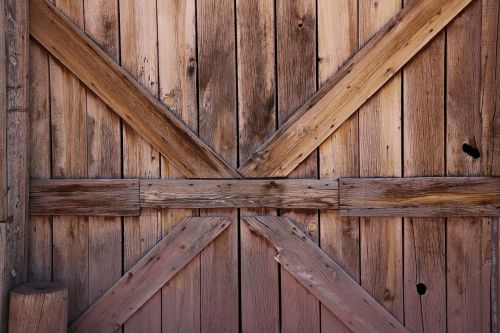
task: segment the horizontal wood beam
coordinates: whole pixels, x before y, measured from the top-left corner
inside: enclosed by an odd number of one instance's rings
[[[30,34],[65,66],[71,71],[99,97],[188,178],[214,178],[225,177],[240,178],[239,174],[202,141],[132,77],[80,30],[53,5],[43,0],[30,0]]]
[[[75,333],[98,332],[114,332],[158,291],[166,283],[230,225],[232,219],[225,217],[186,217],[169,233],[114,285],[100,298],[78,319],[70,326],[69,331]]]
[[[420,0],[411,2],[395,17],[326,83],[267,141],[237,170],[246,177],[282,177],[287,175],[296,167],[375,93],[457,15],[469,4],[472,0]]]
[[[287,218],[270,216],[241,218],[250,225],[250,232],[263,236],[275,246],[278,252],[275,259],[326,307],[353,332],[408,332],[405,328],[380,304],[372,297],[335,262]]]
[[[339,179],[340,187],[339,193],[340,199],[340,214],[344,216],[397,216],[420,217],[465,216],[500,216],[500,177],[419,177],[417,178],[343,178]]]
[[[245,208],[262,207],[283,208],[338,209],[338,180],[330,180],[293,179],[279,180],[256,180],[246,179],[224,180],[157,180],[145,179],[140,181],[140,207],[159,208],[232,208],[236,207]]]
[[[139,180],[135,179],[94,179],[90,180],[84,179],[32,179],[30,185],[30,194],[29,201],[31,215],[91,215],[114,216],[136,216],[140,215],[139,193]]]

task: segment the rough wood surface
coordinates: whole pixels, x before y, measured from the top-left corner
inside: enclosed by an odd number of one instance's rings
[[[243,175],[252,177],[265,176],[286,176],[315,149],[365,102],[429,41],[468,4],[471,0],[425,0],[423,1],[414,1],[406,7],[393,19],[335,75],[313,96],[262,146],[238,169]]]
[[[358,0],[342,0],[338,1],[324,0],[318,0],[318,72],[320,85],[322,85],[341,68],[343,64],[353,55],[358,48]],[[338,211],[322,210],[319,217],[320,221],[320,243],[322,249],[359,283],[360,276],[359,217],[340,217]],[[341,176],[348,177],[359,177],[358,113],[355,113],[319,146],[319,177],[326,179],[335,179]],[[344,332],[349,331],[344,324],[333,315],[325,306],[321,304],[321,327],[323,332]]]
[[[405,177],[426,176],[443,176],[445,172],[445,122],[445,83],[445,34],[443,31],[405,66],[403,76],[403,172]],[[446,223],[444,218],[405,218],[403,222],[404,284],[404,303],[405,325],[408,329],[415,332],[446,331],[446,274],[445,233]]]
[[[271,242],[278,252],[275,258],[281,265],[285,269],[330,310],[350,329],[354,332],[407,332],[404,327],[337,264],[325,253],[307,236],[295,226],[291,220],[281,217],[261,216],[263,217],[243,217],[242,219],[249,224],[253,233],[264,237]]]
[[[232,167],[237,167],[237,95],[235,5],[233,0],[196,0],[199,74],[198,80],[199,136],[223,158]],[[229,216],[233,222],[226,233],[206,248],[201,254],[201,314],[200,323],[202,332],[233,332],[239,329],[239,314],[238,236],[237,209],[216,209],[208,210],[202,209],[199,215]]]
[[[68,292],[66,288],[60,284],[52,282],[36,282],[25,284],[16,288],[10,293],[9,322],[9,333],[66,333],[68,322]]]
[[[457,216],[500,216],[500,177],[416,177],[414,178],[377,178],[355,179],[343,178],[339,180],[340,188],[339,193],[341,214],[349,216],[407,216],[424,217]]]
[[[131,126],[145,138],[187,176],[194,177],[215,177],[213,176],[239,177],[239,174],[224,162],[171,113],[167,110],[128,74],[56,9],[50,4],[42,0],[31,0],[30,5],[31,34],[68,68],[98,96],[116,112]],[[162,124],[162,126],[153,126],[153,124]]]
[[[139,199],[139,180],[116,179],[103,179],[83,180],[67,179],[53,180],[35,179],[31,181],[30,190],[30,212],[34,215],[87,215],[118,216],[134,216],[140,214]]]
[[[7,134],[7,75],[5,67],[0,72],[0,221],[5,223],[7,214]],[[6,65],[6,45],[5,40],[6,36],[5,15],[5,6],[1,6],[0,11],[0,63],[4,66]],[[3,281],[1,281],[0,286],[3,286]],[[0,303],[4,303],[3,297]],[[4,318],[1,315],[0,313],[0,318]]]
[[[164,238],[143,257],[84,314],[70,326],[70,332],[98,332],[113,331],[119,329],[123,323],[146,303],[154,295],[160,290],[163,285],[168,281],[229,226],[231,222],[230,218],[218,217],[187,217],[181,222]]]
[[[296,179],[278,180],[168,180],[152,180],[142,179],[140,183],[140,207],[160,208],[164,207],[175,208],[232,208],[236,207],[247,208],[252,207],[257,208],[261,207],[278,208],[314,208],[333,209],[338,208],[338,190],[337,181],[333,180]]]

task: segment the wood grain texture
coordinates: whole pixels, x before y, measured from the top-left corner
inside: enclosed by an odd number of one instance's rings
[[[276,88],[276,54],[275,1],[271,0],[248,1],[242,0],[236,0],[238,92],[238,126],[239,130],[238,153],[240,162],[246,160],[254,150],[258,148],[275,131],[277,124],[276,104],[277,100]],[[264,240],[252,235],[246,223],[240,223],[240,258],[241,330],[245,332],[280,332],[279,267],[273,259],[274,249]],[[277,215],[277,210],[268,208],[249,208],[240,210],[240,216],[251,215]]]
[[[29,169],[31,178],[51,178],[51,140],[50,107],[49,57],[47,51],[34,40],[30,40],[30,129],[29,133],[30,141],[30,160]],[[50,281],[52,278],[52,219],[47,216],[30,216],[28,252],[28,281]]]
[[[238,169],[243,175],[252,177],[265,176],[286,176],[344,122],[429,41],[468,4],[471,0],[426,0],[424,1],[414,1],[391,20],[384,27],[375,37],[348,62],[313,96],[262,146]]]
[[[249,208],[262,208],[266,207],[273,208],[314,208],[333,209],[338,208],[338,190],[337,181],[333,180],[293,179],[279,180],[156,180],[140,180],[140,195],[141,207],[160,208],[164,207],[175,208],[232,208],[236,207]]]
[[[187,264],[201,251],[226,229],[231,223],[230,218],[218,217],[187,217],[180,223],[142,258],[82,316],[70,326],[69,332],[99,332],[116,330],[160,290],[162,286]]]
[[[31,181],[30,193],[30,206],[31,214],[36,215],[91,215],[114,216],[135,216],[140,214],[139,199],[139,181],[130,179],[119,179],[115,180],[111,179],[77,180],[71,179],[49,180],[40,179]],[[95,220],[96,224],[103,221]]]
[[[135,0],[133,1],[120,1],[119,5],[120,21],[120,45],[122,66],[153,96],[158,97],[158,58],[157,47],[158,35],[156,2]],[[125,217],[123,234],[124,254],[124,271],[128,270],[162,239],[162,234],[161,210],[143,209],[140,217]],[[160,153],[146,140],[137,133],[131,126],[124,124],[122,129],[123,145],[123,172],[125,178],[160,178]],[[124,332],[131,333],[147,332],[156,333],[161,333],[161,291],[158,291],[151,299],[124,324]]]
[[[447,176],[468,176],[491,175],[491,149],[495,138],[487,133],[494,133],[495,119],[487,104],[491,103],[487,98],[489,93],[483,89],[492,82],[486,79],[490,74],[484,72],[486,55],[493,56],[487,37],[482,35],[482,19],[488,20],[488,15],[483,15],[488,3],[484,1],[476,1],[447,28],[447,123],[446,150]],[[448,329],[458,331],[469,331],[490,332],[490,299],[491,285],[490,281],[491,265],[490,247],[491,233],[491,218],[449,218],[447,226],[447,279]]]
[[[295,112],[316,90],[316,1],[310,0],[301,0],[296,2],[284,1],[278,1],[276,5],[277,45],[278,124],[280,128]],[[320,332],[320,306],[317,300],[287,272],[281,269],[281,312],[282,330],[289,332]],[[288,217],[292,220],[316,242],[318,242],[318,212],[311,210],[280,210],[280,215]],[[295,178],[317,178],[317,152],[315,151],[288,175]]]
[[[220,176],[239,177],[238,173],[225,163],[174,116],[163,107],[161,103],[154,98],[104,52],[79,30],[73,25],[51,5],[42,0],[31,0],[30,4],[31,34],[74,73],[98,96],[139,133],[145,138],[187,176],[196,177],[205,177]],[[162,124],[162,126],[152,126],[152,124]]]
[[[360,177],[389,176],[400,176],[402,172],[401,157],[401,74],[395,74],[384,86],[363,105],[359,112],[359,149]],[[360,223],[361,255],[361,285],[400,321],[404,321],[403,294],[403,266],[402,219],[398,218],[361,218]],[[359,2],[359,45],[366,43],[381,28],[396,15],[400,9],[401,1],[396,0],[382,2],[363,1]],[[398,22],[398,26],[403,27],[403,20]],[[417,4],[425,5],[425,1],[421,1]],[[437,9],[438,17],[442,9]],[[428,33],[435,28],[429,27]],[[408,36],[416,37],[417,33]],[[407,13],[412,12],[409,8]]]
[[[355,179],[343,178],[339,181],[340,185],[339,191],[341,214],[356,216],[404,216],[427,217],[454,216],[500,216],[500,204],[498,199],[500,195],[500,177],[416,177],[414,178],[377,178]]]
[[[161,102],[193,131],[197,133],[198,121],[197,98],[197,65],[196,42],[196,11],[195,0],[182,1],[172,0],[157,0],[159,76],[159,95]],[[161,320],[163,333],[192,332],[200,332],[200,258],[199,254],[162,288]],[[163,237],[169,233],[184,217],[198,215],[197,209],[163,209],[161,213]],[[161,177],[171,179],[184,178],[175,166],[162,156],[161,163]]]
[[[63,286],[53,282],[36,282],[22,285],[16,288],[12,291],[10,296],[9,319],[9,333],[63,333],[67,332],[68,313],[68,290]]]
[[[237,94],[235,10],[235,3],[231,0],[197,0],[197,36],[198,40],[199,84],[199,136],[233,167],[237,167]],[[200,215],[229,216],[233,222],[225,234],[207,247],[201,254],[201,332],[233,332],[239,329],[239,316],[238,236],[237,209],[232,209],[200,210]]]
[[[445,108],[445,32],[439,34],[418,54],[405,66],[403,74],[403,172],[405,177],[424,176],[445,176],[445,170]],[[417,332],[446,331],[446,256],[445,252],[446,222],[444,218],[405,218],[403,222],[404,266],[404,303],[405,325],[409,330]]]
[[[0,125],[2,129],[0,133],[3,137],[0,141],[0,153],[2,153],[0,165],[0,201],[5,208],[0,209],[0,220],[6,222],[6,254],[6,274],[0,284],[4,296],[0,301],[0,331],[6,331],[6,316],[7,292],[27,280],[27,246],[28,224],[27,214],[28,204],[27,189],[28,191],[29,157],[28,117],[29,95],[29,28],[28,5],[27,1],[7,0],[2,3],[3,9],[0,13],[3,17],[0,21],[2,25],[0,32],[3,35],[0,40],[3,44],[0,51],[4,52],[0,60],[4,60],[0,82],[2,91],[0,105],[4,108],[1,112]]]
[[[407,332],[404,327],[337,264],[325,253],[305,234],[296,227],[292,221],[287,218],[281,217],[262,216],[260,217],[243,217],[243,220],[249,224],[252,232],[265,238],[271,242],[278,252],[275,258],[284,268],[338,317],[350,329],[354,332],[364,332],[368,331],[381,332]]]
[[[318,71],[320,86],[324,83],[341,68],[343,63],[347,61],[355,52],[358,48],[358,0],[318,0]],[[351,277],[359,283],[360,275],[359,218],[353,217],[341,217],[337,211],[323,210],[320,213],[320,242],[322,250],[335,260]],[[355,113],[319,146],[319,177],[326,179],[335,179],[341,176],[359,177],[358,113]],[[324,332],[341,332],[348,331],[345,325],[332,314],[323,304],[321,310],[321,327]]]

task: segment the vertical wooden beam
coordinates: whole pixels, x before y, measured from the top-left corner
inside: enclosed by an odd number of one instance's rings
[[[445,36],[443,31],[405,66],[403,87],[404,151],[403,168],[405,177],[422,176],[445,176],[445,146],[444,142],[445,130],[444,112],[445,80],[444,66],[445,54]],[[445,218],[405,218],[403,223],[404,251],[404,306],[406,327],[413,332],[446,331],[446,283],[445,260]]]
[[[199,61],[199,134],[201,139],[217,152],[232,168],[237,166],[237,108],[235,34],[235,3],[231,0],[197,0],[198,57]],[[233,222],[225,233],[206,248],[201,254],[201,332],[236,332],[239,328],[238,265],[238,236],[237,209],[232,209],[201,210],[200,215],[232,216]]]
[[[320,85],[333,75],[355,52],[358,47],[358,0],[318,0],[318,72]],[[359,218],[355,217],[340,217],[338,211],[325,210],[320,212],[320,240],[321,248],[328,254],[359,283],[360,277]],[[358,118],[358,113],[355,113],[333,134],[319,147],[320,159],[319,166],[320,178],[331,179],[342,177],[359,177]],[[323,331],[346,331],[345,326],[322,304],[321,309],[321,327]]]
[[[244,161],[276,130],[276,69],[275,46],[275,5],[273,0],[262,0],[254,1],[236,0],[238,89],[239,121],[239,162]],[[273,257],[275,253],[267,241],[252,234],[247,223],[240,223],[241,251],[241,323],[243,332],[279,332],[279,268]],[[277,215],[277,209],[256,209],[241,209],[241,216],[264,215]]]
[[[156,3],[152,1],[131,0],[133,1],[120,1],[120,20],[121,62],[123,67],[128,71],[156,97],[158,93],[158,65],[157,42],[157,18]],[[140,217],[124,217],[124,267],[125,271],[129,269],[150,249],[161,239],[161,228],[160,211],[153,209],[143,209]],[[158,178],[160,174],[160,154],[129,126],[123,124],[123,165],[125,178]],[[133,316],[125,323],[124,328],[126,332],[161,332],[161,291],[159,291]]]
[[[276,14],[277,20],[277,40],[278,120],[280,127],[316,90],[316,1],[312,0],[289,1],[281,0],[277,2]],[[282,330],[289,332],[293,331],[302,332],[320,332],[320,307],[317,300],[285,270],[281,270]],[[318,243],[318,212],[311,210],[283,210],[280,214],[296,222],[297,226]],[[317,165],[317,151],[315,151],[294,170],[288,176],[296,178],[317,178],[318,174]]]
[[[87,114],[86,125],[88,164],[88,178],[121,178],[121,151],[120,118],[97,97],[87,89]],[[89,304],[93,303],[121,277],[122,267],[122,230],[120,217],[89,217],[88,233],[89,245],[88,253],[89,257]],[[112,57],[118,62],[119,59],[118,3],[114,0],[84,0],[85,32]]]
[[[481,90],[481,33],[482,5],[481,1],[475,1],[447,27],[447,123],[446,152],[447,175],[452,176],[466,175],[475,177],[484,173],[488,144],[482,140],[485,128],[492,126],[482,113],[481,104],[484,96]],[[467,331],[490,332],[490,272],[491,268],[490,255],[490,230],[491,218],[449,218],[447,226],[447,310],[449,331]]]
[[[159,99],[195,133],[198,124],[197,97],[196,20],[196,9],[195,0],[180,1],[172,0],[157,0],[159,68]],[[188,264],[162,288],[162,333],[177,332],[200,332],[200,257],[198,256]],[[194,209],[162,209],[162,230],[163,236],[171,232],[174,227],[185,217],[198,215],[198,211]],[[161,157],[161,174],[162,178],[176,179],[185,177],[168,160]]]
[[[401,176],[401,75],[397,74],[359,110],[360,172],[360,177],[389,176]],[[402,228],[402,218],[362,218],[360,230],[361,246],[361,284],[399,320],[403,321]],[[359,4],[359,29],[360,43],[363,44],[392,17],[400,10],[401,0],[379,1],[361,0]]]

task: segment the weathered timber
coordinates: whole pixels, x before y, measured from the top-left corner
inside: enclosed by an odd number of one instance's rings
[[[32,215],[70,215],[133,216],[140,214],[139,199],[139,180],[118,179],[116,180],[106,179],[83,180],[67,179],[49,180],[41,179],[31,180],[30,201],[30,211]]]
[[[415,178],[368,178],[364,179],[344,178],[339,179],[340,213],[345,216],[403,216],[426,217],[459,216],[500,216],[500,177],[417,177]]]
[[[70,332],[100,332],[117,330],[131,316],[154,295],[160,290],[163,285],[167,282],[231,224],[231,219],[223,217],[188,217],[184,219],[141,259],[112,287],[77,320],[70,327]]]
[[[317,298],[350,329],[354,332],[407,332],[401,323],[388,312],[336,263],[307,236],[294,225],[289,219],[282,217],[261,216],[263,217],[243,217],[242,219],[249,224],[252,232],[268,239],[279,250],[275,258],[286,270]]]
[[[236,207],[245,208],[258,207],[281,208],[311,208],[334,209],[338,208],[338,184],[336,180],[295,179],[279,180],[159,180],[142,179],[140,183],[140,207],[161,208],[232,208]]]
[[[22,285],[14,289],[10,295],[9,320],[9,333],[66,333],[68,322],[68,291],[63,285],[53,282],[36,282]]]
[[[238,169],[243,175],[252,177],[267,176],[286,176],[362,105],[407,62],[462,10],[469,4],[471,0],[425,0],[412,2],[384,26],[382,30],[375,36],[314,95],[263,145]]]
[[[83,82],[99,97],[124,119],[129,125],[146,139],[188,177],[239,177],[239,174],[217,155],[155,98],[148,92],[89,38],[77,28],[51,4],[43,0],[30,0],[30,8],[31,34],[36,39]]]

